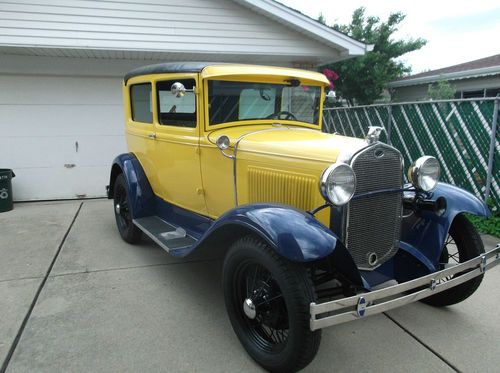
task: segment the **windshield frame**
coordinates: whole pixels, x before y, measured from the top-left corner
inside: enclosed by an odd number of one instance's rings
[[[276,119],[251,119],[234,121],[214,124],[210,124],[208,85],[208,81],[215,81],[242,82],[266,84],[286,84],[284,80],[291,79],[290,77],[278,76],[267,77],[261,76],[218,76],[213,78],[205,79],[203,81],[204,101],[203,99],[204,107],[204,123],[205,131],[210,132],[217,129],[228,127],[262,124],[272,125],[278,123],[284,125],[289,125],[317,129],[321,129],[322,125],[323,110],[323,106],[325,95],[325,86],[322,81],[307,80],[301,79],[301,85],[319,87],[320,91],[320,95],[318,119],[318,123],[311,123],[294,120]]]

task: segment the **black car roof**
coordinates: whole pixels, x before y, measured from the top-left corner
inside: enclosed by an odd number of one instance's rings
[[[164,73],[197,73],[202,71],[206,66],[222,63],[198,62],[172,62],[168,63],[162,63],[150,65],[145,66],[134,69],[127,73],[124,77],[125,84],[131,78],[138,76],[151,74]]]

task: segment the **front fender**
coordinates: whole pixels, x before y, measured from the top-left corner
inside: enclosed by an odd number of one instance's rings
[[[133,153],[126,153],[118,156],[114,159],[111,171],[110,182],[110,192],[109,196],[112,197],[113,189],[117,175],[121,173],[123,174],[127,185],[130,200],[132,215],[134,219],[146,216],[154,215],[155,207],[155,196],[143,169],[140,163]]]
[[[241,206],[227,212],[218,219],[211,228],[215,230],[226,224],[238,224],[250,229],[263,238],[282,256],[292,261],[305,262],[317,260],[326,257],[336,248],[337,238],[329,229],[318,221],[311,215],[299,210],[286,206],[271,204],[252,204]]]
[[[240,206],[227,212],[214,222],[205,236],[205,238],[228,225],[242,226],[260,236],[280,255],[294,262],[310,262],[319,260],[330,256],[332,263],[338,271],[356,284],[363,284],[359,272],[351,256],[343,244],[334,233],[308,213],[286,206],[274,204],[253,204]]]
[[[455,217],[461,213],[468,213],[479,216],[489,217],[491,214],[486,204],[469,192],[465,190],[449,184],[443,183],[439,183],[435,190],[429,195],[429,199],[435,200],[440,197],[444,197],[447,202],[447,208],[443,215],[439,216],[433,212],[425,211],[420,211],[416,212],[411,216],[403,220],[402,233],[401,240],[414,247],[432,263],[436,267],[437,267],[443,246],[451,225]]]

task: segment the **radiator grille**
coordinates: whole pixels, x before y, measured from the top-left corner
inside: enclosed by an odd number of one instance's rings
[[[397,252],[400,234],[402,207],[402,193],[397,191],[392,193],[384,193],[351,201],[348,206],[348,220],[346,240],[347,247],[359,268],[366,269],[373,269],[389,259]],[[401,154],[394,148],[382,144],[378,144],[362,151],[353,158],[351,165],[357,177],[357,184],[355,196],[363,193],[403,187]],[[378,259],[371,263],[374,258]]]
[[[314,199],[318,192],[317,181],[312,177],[303,175],[263,168],[253,167],[248,167],[249,194],[249,203],[265,202],[278,203],[293,206],[302,210],[309,210],[314,208]]]

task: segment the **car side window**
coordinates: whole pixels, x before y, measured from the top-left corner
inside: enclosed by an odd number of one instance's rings
[[[182,80],[174,80],[158,82],[157,85],[159,124],[166,125],[196,128],[196,99],[195,94],[192,90],[195,86],[195,79],[184,79]],[[180,97],[174,96],[171,92],[171,87],[175,82],[179,82],[183,84],[187,91]]]
[[[152,98],[151,94],[152,88],[151,83],[142,83],[130,86],[130,92],[132,115],[132,120],[138,122],[149,123],[153,123],[152,106]]]

